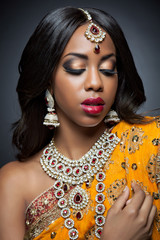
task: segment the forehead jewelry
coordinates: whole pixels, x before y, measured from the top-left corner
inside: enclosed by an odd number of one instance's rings
[[[85,14],[87,18],[90,23],[85,32],[85,34],[84,34],[87,39],[96,44],[94,48],[94,52],[97,54],[100,53],[100,47],[98,43],[100,43],[105,39],[106,33],[102,31],[102,29],[94,23],[93,24],[92,18],[88,11],[83,10],[85,9],[79,8],[79,10],[80,10]]]

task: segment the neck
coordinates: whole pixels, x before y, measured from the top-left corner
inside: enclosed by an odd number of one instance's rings
[[[63,155],[71,159],[75,159],[75,160],[80,158],[88,151],[101,135],[104,131],[106,127],[104,123],[100,123],[100,124],[94,127],[84,127],[78,126],[72,123],[73,124],[64,124],[55,130],[54,138],[56,146]]]

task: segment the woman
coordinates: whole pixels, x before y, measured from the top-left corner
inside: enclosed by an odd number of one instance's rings
[[[22,114],[21,118],[15,125],[13,140],[19,151],[18,160],[3,167],[1,171],[0,180],[0,240],[43,239],[113,239],[133,240],[151,239],[159,239],[160,220],[159,185],[159,155],[158,148],[160,137],[160,121],[158,117],[152,118],[145,118],[135,113],[137,109],[145,100],[143,85],[135,67],[133,59],[123,34],[116,21],[109,14],[97,9],[80,9],[69,7],[65,7],[50,13],[42,20],[31,37],[24,50],[19,66],[20,77],[17,88]]]

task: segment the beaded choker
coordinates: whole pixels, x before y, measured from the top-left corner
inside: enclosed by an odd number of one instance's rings
[[[91,181],[95,176],[98,183],[97,182],[96,188],[97,194],[95,200],[97,204],[95,209],[96,215],[95,221],[96,225],[95,232],[95,236],[100,239],[103,228],[102,228],[105,222],[105,217],[102,215],[105,211],[105,207],[103,203],[105,199],[103,192],[105,190],[105,186],[103,182],[106,176],[104,170],[105,164],[109,161],[110,157],[116,146],[120,140],[114,133],[108,133],[106,129],[101,136],[91,148],[83,157],[78,160],[73,160],[69,159],[60,153],[55,146],[54,139],[52,139],[49,145],[43,152],[40,162],[43,169],[50,177],[56,180],[54,184],[55,196],[58,200],[58,206],[61,210],[61,216],[65,219],[64,223],[65,227],[69,229],[69,239],[78,239],[78,230],[74,226],[74,221],[71,217],[72,213],[71,209],[76,211],[76,216],[78,220],[82,220],[83,218],[82,210],[86,208],[89,203],[90,199],[88,192],[82,188],[82,184],[86,182],[86,186],[91,187]],[[65,193],[68,188],[71,188],[71,192],[68,199],[65,198]]]

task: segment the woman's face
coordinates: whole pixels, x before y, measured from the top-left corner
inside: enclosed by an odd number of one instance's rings
[[[65,49],[58,65],[53,75],[52,93],[53,93],[56,105],[56,110],[60,123],[62,124],[67,121],[71,121],[80,126],[87,127],[95,126],[102,122],[114,102],[118,84],[118,77],[116,73],[116,52],[115,47],[109,35],[107,33],[104,41],[99,44],[100,48],[100,53],[95,55],[94,51],[95,43],[90,42],[84,35],[88,24],[81,26],[74,32]]]

